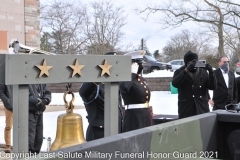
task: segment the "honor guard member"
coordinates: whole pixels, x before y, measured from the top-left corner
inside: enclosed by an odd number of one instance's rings
[[[178,110],[179,118],[184,118],[200,114],[209,112],[210,110],[209,111],[208,98],[209,100],[208,90],[212,90],[216,89],[216,84],[217,84],[215,75],[212,67],[208,62],[204,68],[199,68],[194,66],[198,60],[198,56],[197,54],[190,51],[188,51],[184,56],[184,61],[185,65],[176,70],[173,77],[172,84],[174,87],[178,88],[179,93],[178,96]]]
[[[139,75],[142,73],[143,67],[142,65],[143,61],[143,56],[145,52],[141,50],[137,51],[135,51],[124,54],[127,56],[131,56],[132,61],[131,70],[132,80],[127,82],[121,82],[119,87],[122,98],[124,102],[125,108],[125,112],[123,124],[123,132],[125,132],[150,126],[152,121],[151,116],[149,110],[149,106],[148,104],[150,100],[150,90],[144,78]]]
[[[88,122],[89,124],[86,133],[86,140],[89,141],[101,138],[105,137],[104,136],[104,94],[105,96],[104,87],[104,83],[90,82],[86,83],[83,83],[79,89],[79,93],[83,101],[88,115],[87,116]],[[121,132],[122,114],[121,115],[122,112],[120,110],[118,117],[119,115],[119,133]],[[109,52],[104,55],[116,55],[116,52]]]

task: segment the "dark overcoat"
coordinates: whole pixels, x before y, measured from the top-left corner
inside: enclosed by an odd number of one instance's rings
[[[237,94],[238,92],[237,96],[238,98],[237,99],[237,103],[239,103],[240,101],[240,76],[236,78],[237,90]]]
[[[39,84],[33,85],[35,84],[29,84],[29,113],[28,136],[29,152],[34,153],[38,153],[40,152],[43,140],[43,114],[42,114],[45,110],[47,105],[51,102],[51,93],[46,84]],[[40,106],[36,106],[39,101],[39,99],[43,99],[45,100],[45,104]]]
[[[36,105],[38,102],[38,98],[42,99],[46,99],[47,103],[46,105],[48,105],[51,101],[51,93],[46,84],[39,84],[38,83],[37,88],[33,85],[35,84],[30,84],[29,87],[29,112],[36,114],[40,114],[45,111],[46,107],[46,106],[41,107],[43,108],[37,108]]]
[[[228,72],[229,82],[228,88],[227,89],[226,83],[223,76],[222,72],[220,68],[219,68],[214,71],[214,72],[217,79],[217,86],[216,90],[213,91],[213,97],[214,105],[213,110],[222,109],[226,110],[225,109],[225,106],[230,103],[236,103],[237,101],[237,86],[235,78],[234,73],[230,71]]]
[[[182,67],[175,71],[173,76],[172,85],[177,88],[178,88],[178,110],[179,118],[183,118],[200,114],[209,112],[209,107],[208,102],[209,98],[208,94],[208,90],[212,90],[216,89],[216,78],[214,73],[212,73],[208,74],[208,73],[205,69],[201,68],[197,68],[195,74],[190,73],[192,72],[187,72],[184,70],[186,66],[182,66]]]
[[[13,107],[12,104],[13,106],[13,94],[12,85],[10,85],[0,84],[0,99],[1,99],[3,103],[5,108],[10,111],[12,111]]]

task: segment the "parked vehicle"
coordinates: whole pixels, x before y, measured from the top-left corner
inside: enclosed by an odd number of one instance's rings
[[[236,65],[236,71],[235,69],[236,74],[240,75],[240,63],[239,61]]]
[[[177,60],[173,60],[167,63],[168,64],[172,66],[172,70],[174,71],[178,69],[182,66],[184,65],[184,60],[182,59],[175,59]]]
[[[166,65],[166,69],[168,70],[172,70],[172,66],[169,64],[165,63]]]
[[[155,70],[161,70],[168,69],[166,70],[170,69],[169,70],[172,68],[170,64],[169,66],[169,64],[157,61],[155,58],[148,55],[144,55],[143,58],[145,62],[144,64],[143,62],[143,73],[150,73],[154,71]]]

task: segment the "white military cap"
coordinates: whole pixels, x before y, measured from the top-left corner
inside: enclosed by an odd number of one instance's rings
[[[145,56],[145,51],[141,50],[136,50],[138,51],[127,52],[129,53],[123,54],[127,56],[128,55],[132,57],[131,59],[143,59],[144,54]]]
[[[11,40],[9,44],[9,54],[17,54],[20,48],[18,39],[16,38],[15,38]]]

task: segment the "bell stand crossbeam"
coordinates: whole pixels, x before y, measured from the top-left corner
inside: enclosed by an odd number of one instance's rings
[[[95,56],[85,55],[26,55],[18,54],[14,55],[4,54],[0,54],[0,83],[8,85],[13,85],[13,153],[24,153],[28,152],[28,123],[29,89],[28,84],[39,84],[60,83],[83,82],[105,82],[105,90],[104,135],[107,136],[118,134],[118,81],[131,81],[131,56],[93,55]],[[41,71],[38,66],[42,67]]]

